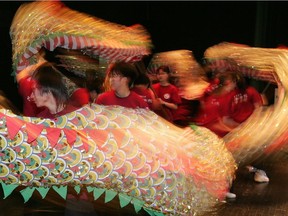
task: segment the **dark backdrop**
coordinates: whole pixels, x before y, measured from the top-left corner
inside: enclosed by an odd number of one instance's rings
[[[266,47],[277,47],[279,44],[288,45],[288,31],[287,27],[288,17],[288,2],[276,2],[265,1],[261,2],[251,1],[223,1],[219,2],[215,1],[128,1],[121,2],[105,1],[64,1],[65,4],[72,9],[90,14],[109,21],[123,25],[129,26],[138,23],[143,25],[147,29],[151,36],[154,47],[153,53],[181,49],[187,49],[192,51],[197,60],[201,61],[204,51],[209,47],[224,41],[247,44],[251,46]],[[17,86],[11,74],[12,59],[11,48],[11,42],[9,34],[10,24],[17,9],[25,1],[0,1],[0,29],[1,41],[0,45],[1,71],[0,88],[4,91],[10,100],[19,107],[23,104],[17,92]]]

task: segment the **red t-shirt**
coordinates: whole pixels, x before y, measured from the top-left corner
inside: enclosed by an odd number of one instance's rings
[[[232,103],[230,105],[230,110],[226,111],[229,116],[235,121],[239,123],[243,122],[250,117],[250,115],[254,112],[255,106],[255,104],[263,105],[262,97],[261,96],[257,91],[256,89],[250,86],[245,90],[247,91],[243,91],[235,90],[235,95],[234,95]]]
[[[224,116],[228,116],[238,123],[244,122],[253,112],[255,108],[254,105],[256,103],[262,105],[262,99],[260,94],[252,87],[248,87],[245,92],[236,89],[224,95],[207,95],[201,99],[201,105],[200,111],[196,118],[193,119],[196,123],[209,129],[221,137],[225,136],[229,132],[224,130],[220,123],[219,119]]]
[[[182,103],[178,104],[178,107],[175,113],[174,114],[174,121],[177,120],[188,120],[188,118],[191,118],[193,112],[193,108],[190,100],[189,100],[182,98],[181,97],[181,102]]]
[[[233,90],[232,92],[228,93],[224,95],[213,95],[207,94],[202,98],[200,100],[200,107],[197,115],[193,119],[194,122],[198,125],[200,125],[209,129],[219,136],[221,137],[225,136],[228,132],[228,131],[224,129],[222,125],[220,123],[220,118],[222,118],[228,111],[231,106],[230,104],[233,98],[234,94]]]
[[[129,108],[149,108],[147,103],[137,94],[133,91],[130,91],[130,95],[124,98],[119,97],[114,93],[116,92],[112,90],[103,93],[99,95],[96,101],[97,104],[106,105],[117,105]]]
[[[192,119],[199,125],[204,125],[210,122],[218,120],[219,116],[220,117],[219,113],[220,101],[220,96],[216,95],[206,95],[200,99],[200,107],[197,116]]]
[[[156,93],[156,96],[160,98],[164,101],[169,103],[173,103],[179,105],[181,102],[181,97],[179,96],[179,92],[177,87],[171,84],[167,86],[161,86],[160,83],[155,83],[157,84],[153,84],[153,88],[155,93]],[[168,108],[165,110],[170,113],[168,114],[171,116],[172,122],[174,119],[175,114],[176,116],[176,111]]]
[[[70,100],[69,98],[71,104],[76,107],[81,107],[89,103],[90,96],[89,91],[85,88],[77,88],[73,93],[70,98]]]
[[[150,110],[153,110],[152,106],[152,102],[153,102],[151,93],[150,89],[148,89],[144,87],[143,88],[141,87],[133,87],[131,90],[138,94],[148,105]]]
[[[188,100],[183,98],[181,98],[181,104],[179,104],[177,109],[175,113],[174,112],[173,120],[175,124],[182,126],[187,126],[192,122],[191,117],[192,119],[192,115],[195,109],[193,104],[191,103],[193,102],[192,100]]]
[[[48,108],[45,107],[44,110],[37,114],[36,117],[43,118],[55,119],[56,118],[66,114],[74,111],[78,109],[78,107],[76,107],[70,104],[68,104],[63,110],[55,114],[51,114]]]

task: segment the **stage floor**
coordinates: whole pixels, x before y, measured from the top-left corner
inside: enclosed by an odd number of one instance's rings
[[[207,216],[255,216],[281,216],[288,215],[288,167],[288,154],[287,157],[285,152],[280,158],[271,158],[264,161],[252,164],[253,166],[265,171],[270,180],[268,183],[258,183],[254,181],[254,175],[248,171],[245,167],[239,168],[233,185],[231,191],[237,195],[236,199],[227,199],[224,205],[219,209],[216,212],[207,214]]]

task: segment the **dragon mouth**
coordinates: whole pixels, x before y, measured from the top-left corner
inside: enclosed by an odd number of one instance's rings
[[[13,19],[10,29],[10,34],[12,43],[13,75],[17,74],[26,67],[37,62],[37,58],[35,58],[41,49],[45,49],[49,51],[53,51],[57,48],[61,48],[69,50],[77,50],[84,55],[94,58],[101,58],[111,62],[119,61],[132,62],[139,61],[145,56],[150,54],[152,46],[150,36],[147,32],[144,27],[138,24],[128,27],[117,24],[100,19],[87,14],[75,11],[65,6],[62,2],[56,1],[46,2],[40,1],[38,2],[26,3],[20,6]],[[73,64],[81,63],[82,58],[75,58]]]

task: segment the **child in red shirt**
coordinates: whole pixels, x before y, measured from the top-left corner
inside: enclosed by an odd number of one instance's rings
[[[160,66],[157,70],[157,78],[159,82],[155,84],[152,86],[156,95],[159,99],[160,102],[168,115],[168,118],[167,116],[163,116],[163,114],[159,113],[161,115],[169,121],[173,122],[174,120],[174,116],[179,104],[181,103],[181,99],[179,95],[178,89],[175,85],[171,84],[169,80],[170,76],[170,70],[168,66]]]
[[[137,94],[129,89],[132,87],[134,81],[137,77],[137,72],[135,67],[128,63],[120,62],[112,65],[110,69],[108,74],[111,90],[110,90],[99,95],[96,101],[97,104],[108,105],[117,105],[130,108],[148,108],[148,104]]]

